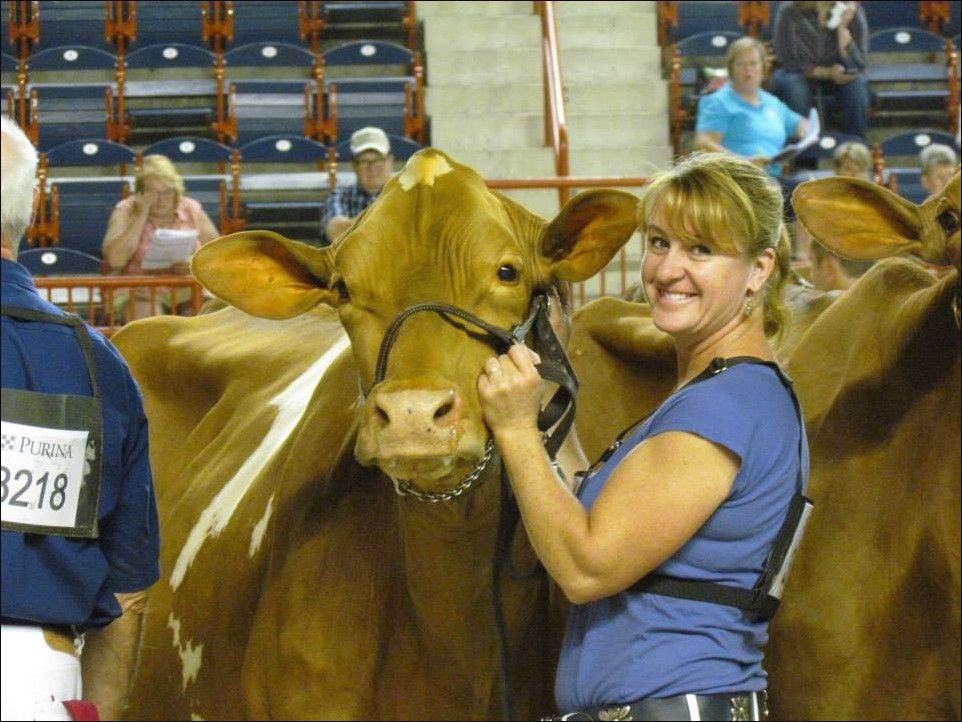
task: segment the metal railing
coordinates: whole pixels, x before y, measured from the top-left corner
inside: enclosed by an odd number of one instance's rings
[[[544,78],[544,115],[545,143],[553,148],[555,163],[555,172],[558,177],[565,177],[569,175],[569,157],[568,132],[559,55],[554,0],[535,0],[535,11],[540,15],[542,30],[542,51]],[[558,186],[559,202],[562,206],[568,201],[569,189],[565,186]]]

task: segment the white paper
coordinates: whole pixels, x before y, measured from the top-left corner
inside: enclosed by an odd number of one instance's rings
[[[816,108],[812,107],[808,116],[808,127],[805,136],[797,142],[784,147],[778,152],[769,158],[769,163],[774,163],[783,162],[791,159],[812,145],[818,140],[820,133],[820,123],[818,114]]]
[[[196,230],[181,230],[165,228],[160,228],[155,231],[151,245],[149,246],[141,263],[141,267],[145,270],[155,270],[168,267],[177,262],[185,262],[189,260],[197,244],[198,235]]]

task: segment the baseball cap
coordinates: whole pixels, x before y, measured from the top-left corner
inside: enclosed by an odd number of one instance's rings
[[[353,133],[350,140],[350,147],[353,157],[367,150],[374,150],[385,156],[390,153],[390,142],[387,136],[383,130],[377,127],[366,127],[358,130]]]

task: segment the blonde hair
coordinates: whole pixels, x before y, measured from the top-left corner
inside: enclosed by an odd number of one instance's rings
[[[21,238],[31,223],[33,212],[33,192],[37,185],[37,175],[38,155],[36,150],[19,126],[6,116],[0,116],[0,132],[2,147],[2,194],[0,194],[0,221],[3,237],[11,251],[16,252]]]
[[[185,194],[185,188],[183,180],[173,163],[168,157],[158,154],[152,154],[144,157],[142,167],[136,171],[134,187],[136,193],[143,193],[148,179],[155,178],[165,182],[173,188],[176,194],[175,205]]]
[[[733,77],[733,68],[736,57],[748,49],[754,49],[757,53],[762,66],[763,74],[767,73],[768,67],[768,58],[765,46],[757,39],[749,36],[745,36],[738,39],[731,43],[726,54],[726,66],[729,78]]]
[[[790,276],[790,239],[783,220],[783,203],[781,191],[776,181],[751,162],[730,154],[697,152],[681,159],[671,168],[655,175],[651,183],[644,187],[636,216],[641,233],[645,237],[651,218],[660,211],[673,232],[687,243],[709,240],[716,247],[723,252],[755,258],[767,249],[775,250],[776,263],[760,294],[764,307],[764,328],[767,336],[777,338],[782,332],[788,312],[782,298],[783,287]]]
[[[836,173],[845,161],[850,161],[857,165],[859,169],[864,173],[869,173],[873,166],[873,161],[870,149],[863,143],[856,141],[851,141],[840,144],[835,150],[833,154],[833,166]]]
[[[919,155],[922,174],[927,176],[938,166],[947,165],[954,166],[958,164],[957,156],[954,150],[949,146],[944,144],[934,143],[923,148]]]

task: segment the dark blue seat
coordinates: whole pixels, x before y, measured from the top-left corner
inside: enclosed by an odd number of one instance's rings
[[[136,5],[137,19],[136,38],[131,45],[131,49],[157,44],[172,43],[180,43],[190,45],[202,45],[202,3],[191,0],[138,0]]]
[[[945,40],[941,36],[921,28],[902,26],[872,32],[869,37],[869,47],[872,58],[866,70],[872,96],[874,120],[879,121],[890,117],[901,125],[913,124],[905,121],[907,115],[917,122],[920,115],[937,123],[946,121],[949,94],[949,75],[944,48]]]
[[[51,196],[57,194],[59,214],[59,247],[79,250],[99,258],[101,254],[101,246],[111,212],[123,196],[126,184],[125,175],[133,171],[136,155],[135,151],[126,145],[98,138],[83,138],[66,142],[50,149],[45,154]],[[77,175],[81,170],[87,175]]]
[[[39,42],[36,50],[74,43],[103,43],[105,27],[104,4],[96,2],[73,2],[62,0],[46,1],[39,4]]]
[[[405,97],[408,93],[412,99],[416,96],[415,57],[413,51],[399,44],[382,41],[349,42],[323,53],[324,67],[325,96],[330,103],[330,88],[334,86],[334,110],[337,122],[335,131],[337,138],[345,138],[359,128],[372,125],[380,127],[390,134],[404,135],[406,130],[405,113]],[[345,73],[340,72],[340,68],[353,68]],[[359,77],[359,67],[365,75]]]
[[[328,174],[323,171],[329,150],[322,144],[297,134],[264,137],[241,146],[239,150],[241,157],[240,191],[242,211],[247,227],[256,228],[268,228],[294,239],[316,244],[320,237],[319,220],[320,208],[329,186]]]
[[[330,23],[335,24],[358,23],[398,23],[403,20],[406,12],[406,2],[386,0],[378,1],[363,0],[352,2],[330,2],[324,3],[324,10]]]
[[[142,152],[144,156],[151,154],[160,154],[166,156],[176,165],[187,163],[229,163],[231,159],[231,148],[223,144],[204,138],[189,136],[178,136],[158,141],[144,148]]]
[[[54,247],[23,249],[18,254],[17,261],[22,265],[34,276],[71,275],[82,275],[87,274],[100,275],[102,266],[102,260],[95,256],[75,249],[52,246]]]
[[[242,44],[262,41],[266,38],[276,42],[295,44],[300,43],[298,19],[298,3],[293,0],[245,0],[233,4],[233,16],[234,44]]]
[[[691,0],[682,0],[677,3],[678,13],[678,25],[668,27],[668,42],[674,42],[697,34],[721,31],[735,33],[740,36],[745,34],[745,29],[739,24],[739,2],[729,0],[711,0],[707,1]]]
[[[874,0],[861,3],[870,31],[877,31],[899,27],[912,27],[917,29],[921,27],[919,11],[919,3],[902,0]]]
[[[935,129],[914,129],[909,131],[901,132],[882,139],[878,144],[878,148],[884,159],[890,159],[898,156],[914,158],[916,166],[919,153],[927,146],[936,143],[947,145],[959,151],[959,147],[954,136],[946,131]]]
[[[277,134],[305,134],[305,85],[309,98],[313,97],[315,86],[315,55],[303,47],[279,42],[256,42],[236,47],[225,54],[227,82],[234,86],[233,109],[237,124],[237,144],[242,145],[259,138]]]
[[[15,75],[18,70],[19,64],[17,58],[5,52],[0,53],[0,72],[5,74],[10,73],[15,74],[11,79],[4,78],[4,84],[10,84],[12,85],[15,80]]]
[[[39,131],[38,150],[45,151],[62,143],[78,138],[89,137],[105,138],[107,133],[106,94],[111,85],[104,83],[75,83],[70,85],[56,84],[32,84],[27,88],[37,90]]]
[[[894,187],[899,195],[917,204],[922,202],[928,197],[929,191],[921,184],[921,170],[917,168],[894,168],[883,172],[883,182],[890,188]]]
[[[108,71],[112,73],[116,67],[116,56],[112,53],[102,49],[80,44],[70,43],[53,47],[47,47],[31,54],[28,59],[28,67],[31,72],[44,71],[70,72],[91,71]]]

